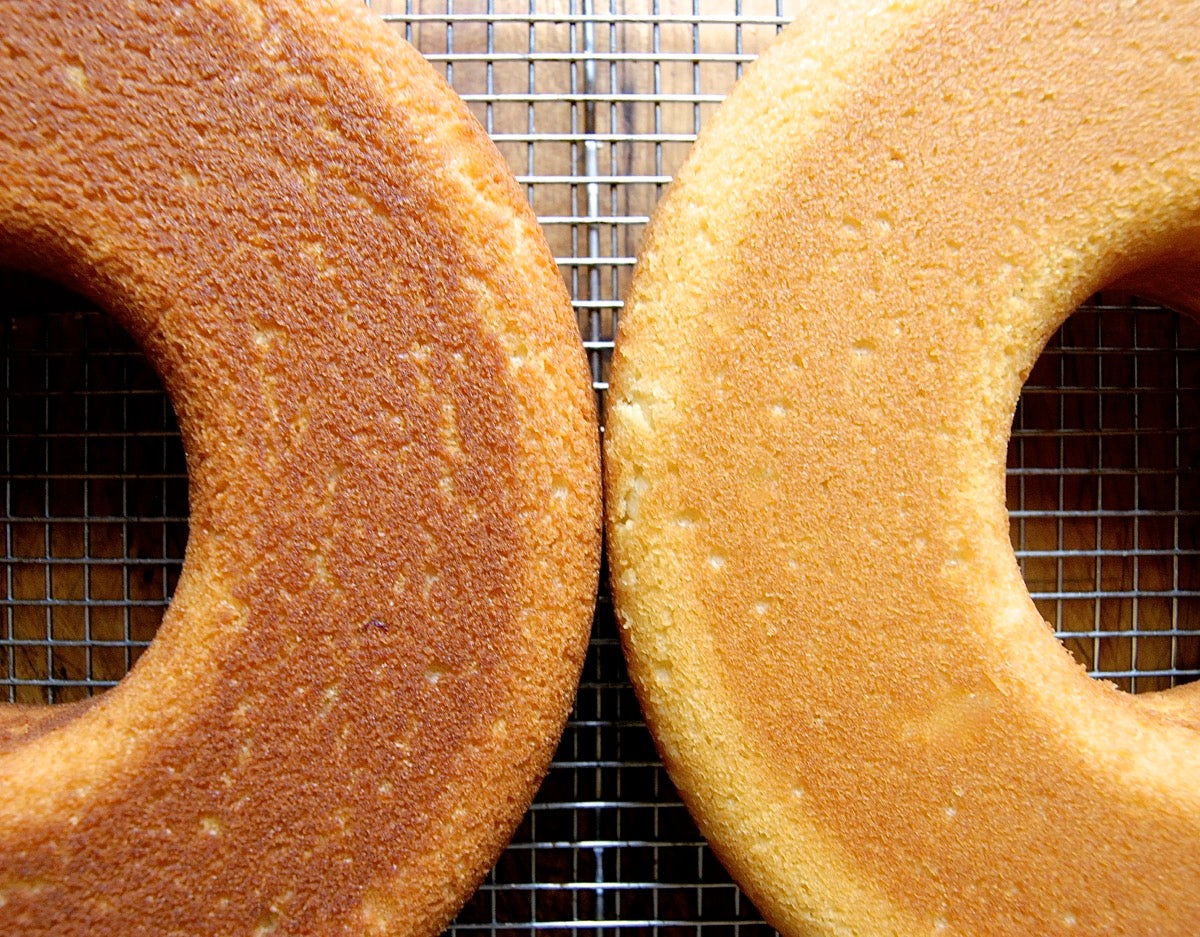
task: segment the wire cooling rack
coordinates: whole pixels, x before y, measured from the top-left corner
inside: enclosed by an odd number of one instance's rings
[[[105,315],[54,284],[0,271],[0,341],[4,354],[4,555],[0,581],[0,701],[59,703],[99,692],[120,680],[152,638],[178,577],[187,531],[187,481],[173,411],[138,349]],[[373,6],[443,72],[496,140],[538,214],[572,295],[597,394],[603,400],[614,333],[643,227],[702,124],[745,67],[790,18],[789,7],[774,0],[555,0],[421,1]],[[1025,386],[1009,451],[1009,501],[1014,546],[1037,604],[1066,645],[1092,673],[1138,693],[1200,677],[1200,434],[1198,427],[1200,329],[1190,320],[1127,296],[1101,295],[1077,311],[1046,349]],[[607,591],[603,586],[582,683],[566,733],[539,796],[487,881],[450,928],[450,933],[631,930],[664,934],[771,934],[704,844],[662,769],[628,683]]]

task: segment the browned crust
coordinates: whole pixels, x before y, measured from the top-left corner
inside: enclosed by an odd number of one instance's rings
[[[931,1],[901,4],[815,2],[715,119],[654,223],[617,341],[607,419],[607,510],[614,597],[635,681],[666,763],[706,834],[773,923],[789,934],[1193,934],[1200,914],[1200,749],[1193,693],[1143,703],[1085,678],[1037,616],[1013,559],[1003,504],[1003,464],[1013,405],[1042,341],[1095,288],[1167,265],[1171,297],[1195,296],[1200,240],[1200,162],[1196,57],[1200,10],[1188,4],[987,4]]]
[[[0,932],[25,934],[432,933],[444,924],[491,864],[532,797],[566,717],[586,645],[598,564],[598,459],[592,399],[568,299],[531,212],[484,133],[420,58],[361,12],[334,2],[28,4],[0,11],[0,260],[50,273],[101,303],[140,341],[171,394],[186,441],[192,504],[185,574],[155,643],[123,684],[67,719],[0,708],[6,735],[26,734],[0,757]]]

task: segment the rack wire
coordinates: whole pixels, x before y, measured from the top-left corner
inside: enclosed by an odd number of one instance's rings
[[[744,69],[791,17],[783,0],[418,0],[377,3],[378,13],[443,71],[495,140],[534,206],[570,289],[596,392],[602,403],[615,331],[642,229],[701,126]],[[3,271],[0,340],[4,353],[4,556],[0,570],[0,683],[9,702],[58,703],[103,691],[120,680],[151,640],[178,577],[187,531],[187,481],[173,410],[136,346],[102,313],[53,283]],[[1024,388],[1009,452],[1008,491],[1013,540],[1025,578],[1043,615],[1089,672],[1137,693],[1200,677],[1200,434],[1197,430],[1200,329],[1190,320],[1127,296],[1101,295],[1075,313],[1046,349]],[[705,846],[661,767],[627,678],[607,591],[603,586],[582,683],[565,735],[538,798],[485,884],[450,927],[450,933],[548,931],[758,935],[772,933]]]

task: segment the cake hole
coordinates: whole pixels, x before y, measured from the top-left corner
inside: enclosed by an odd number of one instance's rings
[[[873,355],[877,349],[876,342],[871,338],[860,338],[853,343],[852,348],[853,353],[859,357],[867,357]]]
[[[1060,640],[1090,673],[1132,693],[1161,690],[1200,678],[1200,382],[1200,325],[1190,318],[1126,295],[1101,293],[1079,308],[1052,338],[1027,379],[1015,415],[1008,453],[1007,495],[1012,542],[1033,600]]]
[[[0,581],[0,701],[33,704],[64,703],[95,695],[118,683],[153,639],[177,582],[187,537],[188,481],[174,411],[153,369],[126,332],[92,303],[46,279],[0,269],[0,287],[7,299],[0,323],[5,359],[3,380],[4,558]]]
[[[214,816],[206,816],[201,818],[201,828],[207,834],[214,837],[219,836],[224,832],[224,825],[220,819]]]

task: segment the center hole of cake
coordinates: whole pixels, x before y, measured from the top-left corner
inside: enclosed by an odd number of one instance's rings
[[[1027,380],[1016,411],[1008,454],[1007,496],[1012,539],[1025,581],[1040,611],[1066,647],[1094,675],[1133,693],[1164,689],[1200,678],[1200,433],[1196,432],[1200,411],[1200,327],[1192,319],[1128,295],[1098,294],[1076,311],[1050,341]]]
[[[0,701],[34,704],[69,702],[100,693],[119,682],[153,639],[177,582],[187,537],[188,485],[183,450],[173,410],[157,376],[130,336],[110,317],[87,300],[46,279],[6,270],[0,272],[6,312],[0,317],[5,355],[3,412],[5,431],[3,445],[5,511],[3,621],[0,625]]]

